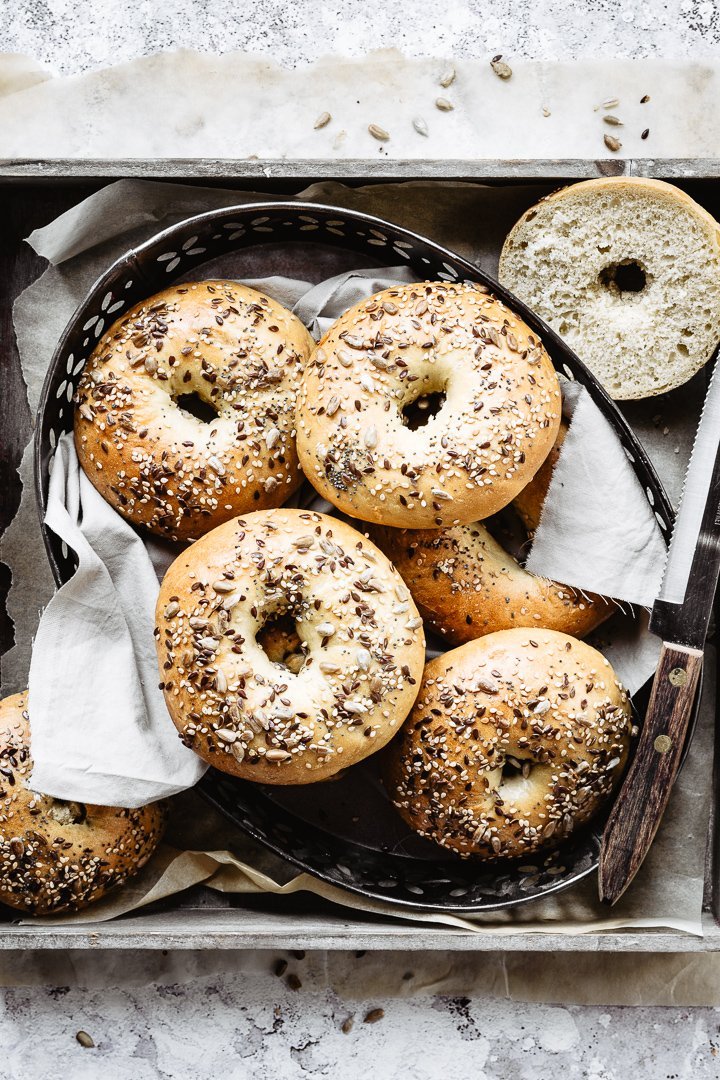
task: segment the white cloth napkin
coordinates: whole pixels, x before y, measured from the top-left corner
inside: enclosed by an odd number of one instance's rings
[[[29,675],[29,708],[32,719],[33,789],[64,799],[111,805],[139,806],[194,785],[206,769],[204,763],[180,742],[158,686],[159,674],[153,634],[155,604],[160,586],[150,555],[139,535],[109,506],[80,469],[71,433],[59,439],[52,470],[46,523],[79,556],[77,572],[53,597],[43,613],[35,640]]]
[[[56,593],[42,616],[33,651],[29,682],[32,722],[33,788],[60,798],[122,806],[138,806],[192,786],[206,770],[203,762],[181,744],[159,691],[153,629],[158,580],[178,549],[149,535],[140,536],[100,496],[80,470],[70,434],[60,438],[52,471],[46,522],[80,558],[76,574]],[[664,543],[646,498],[612,429],[582,388],[566,382],[566,402],[574,415],[530,556],[533,572],[623,600],[642,603],[651,593],[651,572],[664,556]],[[356,301],[396,282],[412,280],[406,267],[348,272],[314,285],[281,277],[249,282],[293,309],[316,335]],[[614,619],[602,647],[631,693],[646,681],[654,667],[654,641],[640,621]]]
[[[666,558],[666,547],[653,509],[635,472],[630,468],[626,454],[612,426],[580,384],[563,379],[563,410],[570,423],[552,478],[538,528],[526,564],[528,570],[578,588],[643,606],[651,606],[659,592]]]

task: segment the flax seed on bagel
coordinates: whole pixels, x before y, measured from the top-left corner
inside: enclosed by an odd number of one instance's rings
[[[281,505],[302,482],[295,444],[295,405],[302,369],[315,343],[296,316],[260,292],[232,281],[212,280],[173,286],[133,307],[106,331],[87,364],[76,392],[75,441],[81,465],[99,492],[129,520],[169,539],[194,539],[239,513]]]
[[[407,584],[422,616],[432,628],[455,646],[496,631],[522,627],[559,630],[576,637],[584,637],[617,610],[611,601],[530,573],[503,547],[481,521],[440,530],[414,530],[379,528],[372,531],[373,539],[391,560]]]
[[[45,915],[85,908],[128,880],[148,861],[162,836],[165,822],[165,807],[158,802],[139,809],[126,809],[70,802],[34,792],[29,785],[33,766],[30,749],[30,725],[26,691],[0,701],[0,902],[30,914]]]
[[[163,689],[168,708],[185,744],[217,768],[243,778],[277,784],[303,784],[325,779],[381,748],[400,727],[415,698],[425,659],[422,621],[403,580],[378,548],[341,520],[299,509],[278,509],[246,515],[215,529],[182,553],[167,571],[158,599],[156,636]],[[281,616],[294,621],[300,648],[287,628],[270,634],[269,656],[261,645],[264,628]]]
[[[524,322],[479,284],[428,282],[391,287],[350,308],[327,332],[309,361],[298,400],[298,450],[304,473],[319,492],[341,510],[360,519],[396,527],[431,528],[484,519],[502,508],[527,484],[549,454],[560,424],[561,400],[558,379],[542,343]],[[432,395],[444,399],[438,412],[413,430],[403,411]]]
[[[401,732],[387,751],[386,784],[390,797],[404,819],[418,833],[463,856],[473,855],[488,859],[527,856],[557,843],[591,819],[612,793],[626,764],[631,732],[630,700],[605,657],[589,645],[556,631],[516,629],[490,634],[428,662],[416,703]]]

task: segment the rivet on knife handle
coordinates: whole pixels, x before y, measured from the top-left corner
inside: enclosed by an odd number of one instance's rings
[[[608,820],[603,836],[599,868],[599,891],[601,899],[612,904],[618,900],[635,876],[653,840],[668,801],[678,769],[692,713],[703,657],[702,650],[664,643],[662,650],[640,739],[632,763]]]

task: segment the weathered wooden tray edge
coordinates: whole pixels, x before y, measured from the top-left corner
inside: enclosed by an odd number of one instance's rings
[[[136,914],[106,923],[52,925],[0,923],[0,951],[19,949],[314,949],[410,949],[464,951],[553,952],[614,952],[692,953],[720,951],[720,924],[714,914],[718,860],[717,811],[712,805],[706,850],[703,937],[677,930],[658,928],[596,932],[586,934],[517,932],[500,935],[391,920],[342,918],[342,914],[272,913],[233,907],[213,909],[187,908]],[[0,159],[0,185],[109,180],[126,177],[221,182],[306,182],[329,180],[368,183],[439,179],[500,182],[572,180],[608,176],[643,176],[669,180],[710,181],[720,179],[720,158],[694,159],[624,159],[432,160],[354,159],[340,160],[144,159],[91,160],[89,159]],[[718,749],[716,745],[714,770],[718,772]]]
[[[127,158],[123,159],[0,159],[0,182],[70,179],[84,180],[122,177],[227,180],[252,180],[295,179],[309,182],[330,179],[375,182],[386,180],[458,179],[515,181],[524,179],[537,181],[583,179],[607,176],[639,176],[680,180],[713,180],[720,177],[720,158],[685,159],[637,158],[567,159],[397,159],[384,156],[365,159],[170,159]]]

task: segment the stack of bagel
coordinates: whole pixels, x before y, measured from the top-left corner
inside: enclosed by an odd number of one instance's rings
[[[333,777],[387,745],[382,767],[390,797],[413,829],[462,855],[513,857],[557,841],[591,816],[612,788],[626,758],[630,717],[627,697],[602,655],[578,640],[612,612],[609,602],[530,575],[499,541],[495,516],[513,506],[530,533],[535,529],[565,431],[559,382],[541,339],[482,284],[432,281],[392,286],[343,313],[316,345],[296,318],[270,298],[234,282],[213,280],[169,288],[126,314],[97,346],[78,387],[75,435],[80,461],[98,488],[131,522],[173,540],[192,541],[165,575],[157,608],[156,637],[165,701],[184,743],[215,767],[245,779],[272,784],[311,784]],[[284,505],[303,479],[337,510],[334,515]],[[453,647],[425,665],[425,628]]]
[[[521,524],[525,540],[536,530],[566,432],[559,381],[540,337],[482,283],[433,281],[399,284],[365,299],[340,316],[317,344],[294,314],[258,290],[227,280],[207,280],[174,285],[124,314],[103,336],[85,367],[75,397],[75,444],[81,465],[101,494],[133,525],[186,546],[167,571],[159,595],[155,635],[165,702],[183,743],[215,767],[249,781],[306,786],[341,772],[387,746],[378,759],[389,798],[411,828],[461,857],[518,858],[556,844],[596,815],[616,787],[628,758],[633,719],[628,695],[603,655],[582,640],[615,610],[611,600],[533,576],[507,538]],[[143,813],[66,805],[31,792],[27,703],[24,697],[4,702],[5,756],[13,776],[0,841],[6,851],[0,897],[23,910],[46,912],[86,904],[139,867],[155,846],[162,828],[162,810]],[[529,210],[509,236],[500,266],[503,279],[541,308],[541,275],[551,279],[553,260],[562,264],[563,245],[550,254],[546,242],[571,214],[574,245],[593,244],[628,183],[627,204],[648,212],[672,208],[672,193],[641,181],[577,185]],[[598,280],[613,296],[586,301],[618,306],[617,318],[639,317],[636,283],[626,290],[622,273]],[[588,357],[605,356],[599,320],[572,320],[573,342]],[[704,212],[678,197],[675,216],[693,215],[696,243],[718,257]],[[334,511],[286,505],[305,481]],[[720,326],[692,339],[692,372],[714,347]],[[625,256],[613,227],[608,257],[621,269],[635,256]],[[666,389],[663,378],[633,372],[632,386]],[[442,643],[440,655],[426,663],[425,631]],[[543,281],[544,296],[565,297],[559,282]],[[649,285],[661,274],[639,253]]]

